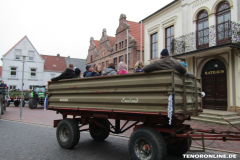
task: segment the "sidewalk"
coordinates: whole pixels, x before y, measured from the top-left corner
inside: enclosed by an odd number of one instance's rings
[[[54,111],[48,110],[44,111],[43,107],[42,106],[37,108],[38,109],[29,109],[28,105],[26,104],[22,111],[22,120],[20,120],[20,107],[15,107],[11,104],[8,108],[7,106],[7,111],[1,118],[6,120],[19,121],[25,122],[28,123],[32,123],[50,126],[53,126],[53,120],[58,119],[62,119],[62,116]],[[205,145],[207,148],[218,149],[226,151],[231,151],[236,153],[236,152],[240,153],[240,141],[229,141],[225,142],[221,141],[214,141],[205,140]],[[189,124],[194,129],[215,129],[219,131],[224,130],[234,131],[237,132],[238,130],[232,127],[219,126],[211,124],[207,124],[199,122],[189,121],[185,121],[185,124]],[[128,137],[130,136],[132,132],[132,128],[124,133],[120,135]],[[194,140],[191,145],[194,146],[199,146],[198,144],[202,145],[201,141],[197,141],[197,144]],[[110,121],[114,126],[114,121],[110,119]],[[121,125],[123,125],[124,121],[121,121]],[[133,123],[129,123],[127,126],[131,125]],[[207,145],[212,144],[209,146]]]

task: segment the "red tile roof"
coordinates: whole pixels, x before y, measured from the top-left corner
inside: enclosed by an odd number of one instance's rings
[[[44,66],[44,70],[49,71],[63,71],[67,68],[66,64],[65,57],[53,56],[45,55],[41,55],[42,57],[45,61]]]
[[[2,66],[0,66],[0,77],[2,77]]]
[[[4,54],[4,56],[8,54],[12,49],[18,45],[21,41],[27,37],[26,34],[21,40],[12,47],[9,51]]]
[[[94,40],[94,42],[96,46],[97,52],[99,49],[99,41],[98,40]]]
[[[115,37],[108,36],[109,38],[109,42],[110,46],[114,46],[113,45],[115,41]]]
[[[141,46],[141,41],[140,43],[141,39],[141,24],[136,22],[128,21],[129,20],[125,21],[130,25],[130,33],[135,39],[137,43],[137,50],[140,50]],[[144,24],[142,27],[142,50],[144,50]]]

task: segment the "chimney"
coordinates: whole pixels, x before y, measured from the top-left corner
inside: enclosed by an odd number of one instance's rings
[[[60,54],[58,52],[57,56],[60,57]]]

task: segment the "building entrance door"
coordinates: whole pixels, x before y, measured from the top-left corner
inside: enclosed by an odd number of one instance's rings
[[[226,68],[223,62],[217,59],[213,59],[209,61],[208,61],[203,68],[202,73],[202,91],[205,92],[206,95],[207,96],[203,97],[203,109],[225,110],[227,110],[227,89],[226,72]]]

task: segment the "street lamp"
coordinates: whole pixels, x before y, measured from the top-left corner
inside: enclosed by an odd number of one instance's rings
[[[23,68],[22,73],[22,80],[21,93],[21,98],[20,111],[20,117],[21,121],[23,118],[22,117],[22,113],[23,99],[23,90],[24,82],[23,84],[24,76],[24,64],[26,60],[26,57],[28,56],[22,55]]]

